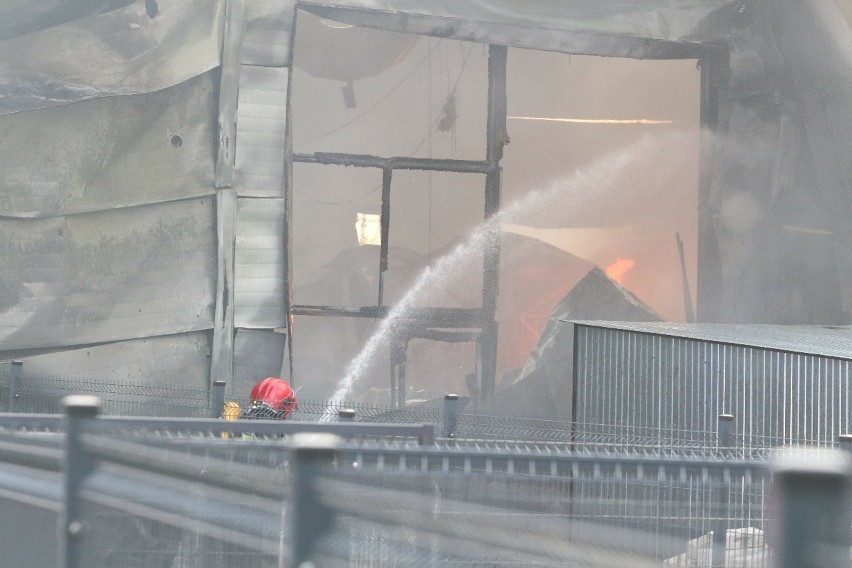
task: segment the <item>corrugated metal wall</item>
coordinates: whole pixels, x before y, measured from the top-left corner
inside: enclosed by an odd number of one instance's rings
[[[575,329],[574,391],[574,419],[579,423],[608,424],[640,428],[655,428],[675,438],[701,432],[715,432],[719,413],[734,414],[736,434],[749,445],[761,446],[803,441],[829,443],[849,430],[849,392],[852,379],[852,359],[771,347],[732,343],[719,332],[717,341],[704,337],[664,334],[665,323],[658,332],[650,331],[655,324],[640,324],[641,330],[629,329],[630,324],[577,323]],[[775,326],[750,326],[755,336],[771,339]]]
[[[284,335],[273,331],[286,326],[284,293],[285,156],[291,32],[295,2],[266,0],[187,0],[183,2],[131,2],[106,11],[82,7],[73,19],[47,18],[38,4],[11,13],[22,25],[0,29],[0,270],[0,354],[8,358],[55,350],[70,351],[31,358],[24,367],[27,377],[71,376],[86,379],[203,387],[212,378],[234,381],[234,366],[248,365],[238,375],[246,381],[281,372]],[[227,145],[226,161],[216,158]]]

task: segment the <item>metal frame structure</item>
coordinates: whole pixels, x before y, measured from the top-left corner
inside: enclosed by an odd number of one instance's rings
[[[290,376],[294,378],[292,324],[295,316],[382,318],[387,316],[388,308],[384,303],[384,274],[388,267],[388,240],[391,217],[390,190],[394,171],[401,169],[486,174],[484,220],[488,219],[499,211],[501,203],[501,161],[504,147],[509,141],[506,125],[507,109],[507,45],[489,44],[486,156],[484,161],[387,157],[342,153],[287,154],[287,171],[291,173],[293,162],[380,169],[382,173],[381,240],[377,302],[372,306],[352,307],[293,304],[291,250],[295,245],[292,235],[293,200],[292,172],[285,188],[287,208],[285,281],[288,319],[290,326],[287,340]],[[471,332],[477,343],[476,368],[479,403],[485,408],[490,407],[496,384],[498,335],[496,316],[500,262],[500,233],[496,229],[488,233],[483,262],[482,306],[478,309],[436,308],[413,310],[401,338],[391,339],[391,402],[399,407],[405,406],[405,373],[406,348],[410,339],[421,338],[443,341],[470,340]],[[612,55],[656,59],[697,58],[702,71],[700,107],[701,129],[712,132],[718,125],[719,94],[724,80],[727,61],[726,49],[714,44],[663,42],[646,42],[642,49],[626,48],[633,41],[626,38],[624,47],[601,43],[598,48],[585,46],[575,52],[593,55]],[[366,8],[341,8],[349,20],[374,28],[405,29],[411,33],[430,34],[413,22],[401,23],[389,15],[374,18]],[[712,287],[705,285],[715,277],[712,252],[706,246],[699,251],[699,307],[704,296],[710,298]],[[709,188],[711,149],[705,135],[700,163],[700,202],[704,201]],[[321,7],[307,3],[298,7],[333,19],[338,9]],[[706,208],[700,208],[699,227],[709,222]],[[291,131],[288,121],[287,146],[292,148]],[[572,54],[571,49],[559,49]]]
[[[338,153],[292,154],[288,156],[288,170],[292,171],[292,163],[305,163],[379,169],[382,173],[380,229],[381,235],[377,303],[372,306],[352,307],[317,305],[288,304],[289,321],[298,316],[382,318],[387,316],[388,308],[384,300],[384,277],[387,270],[391,216],[391,187],[394,170],[409,170],[485,174],[485,204],[483,214],[486,221],[500,210],[501,166],[504,145],[508,143],[506,128],[506,76],[507,46],[490,45],[488,59],[488,93],[485,161],[379,156]],[[405,323],[403,337],[394,338],[393,355],[391,362],[391,402],[399,407],[405,406],[406,378],[405,366],[407,345],[411,339],[422,338],[443,341],[469,340],[473,336],[477,342],[476,374],[482,403],[487,405],[493,396],[496,376],[497,338],[496,314],[500,255],[500,231],[488,233],[484,249],[482,305],[477,309],[439,307],[415,310]],[[288,205],[287,236],[287,257],[291,259],[290,248],[297,245],[292,239],[292,176],[285,190]],[[293,335],[290,331],[288,342],[291,377],[293,377]],[[285,282],[290,283],[292,266],[287,262]],[[292,289],[288,293],[288,302],[292,302]],[[291,137],[288,130],[288,145],[291,145]]]

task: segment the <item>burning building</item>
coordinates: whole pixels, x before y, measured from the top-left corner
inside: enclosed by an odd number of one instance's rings
[[[850,308],[848,226],[852,39],[845,0],[726,0],[515,3],[499,0],[461,2],[201,0],[67,0],[0,6],[0,184],[0,345],[3,360],[26,358],[26,373],[202,388],[221,379],[238,395],[260,376],[286,375],[311,398],[390,391],[395,402],[469,387],[487,404],[503,376],[516,377],[560,300],[597,265],[647,306],[651,319],[724,323],[846,325]],[[358,237],[353,223],[373,219],[373,237]],[[583,319],[609,317],[590,306]]]

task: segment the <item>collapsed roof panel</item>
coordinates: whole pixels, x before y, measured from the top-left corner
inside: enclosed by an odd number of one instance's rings
[[[299,5],[317,16],[359,26],[373,27],[402,32],[479,42],[570,53],[621,57],[667,59],[696,58],[699,53],[699,42],[715,39],[705,36],[712,16],[716,11],[741,3],[733,0],[696,0],[675,2],[671,0],[646,0],[627,2],[620,0],[598,0],[594,2],[568,2],[557,0],[518,3],[507,0],[479,0],[464,2],[452,0],[434,0],[427,2],[412,0],[339,0],[332,2],[308,2]]]

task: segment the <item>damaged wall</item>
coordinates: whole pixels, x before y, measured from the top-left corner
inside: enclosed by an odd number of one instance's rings
[[[243,2],[203,0],[180,2],[66,0],[0,7],[0,31],[0,260],[0,357],[7,359],[47,352],[28,361],[24,372],[33,377],[87,378],[204,388],[213,376],[233,382],[233,366],[267,374],[281,373],[283,336],[273,331],[286,325],[283,288],[284,156],[290,32],[294,4],[253,0]],[[231,179],[222,174],[220,139],[226,130]],[[152,358],[152,346],[157,346],[164,358]],[[230,45],[230,58],[226,72],[222,62]],[[242,143],[234,148],[234,124]],[[238,372],[244,383],[254,379]]]
[[[0,357],[7,359],[32,352],[165,337],[194,346],[202,332],[209,338],[210,356],[188,362],[213,379],[226,379],[240,393],[256,374],[289,373],[283,334],[291,301],[289,240],[292,209],[289,127],[291,37],[296,2],[264,0],[106,1],[67,0],[0,7],[0,260]],[[432,36],[578,54],[660,59],[701,58],[714,61],[706,119],[717,134],[708,134],[700,205],[699,314],[704,320],[791,323],[845,323],[850,301],[847,198],[852,47],[849,29],[833,3],[814,0],[668,0],[573,2],[550,0],[529,6],[506,0],[416,2],[412,0],[301,2],[311,13],[350,24]]]

